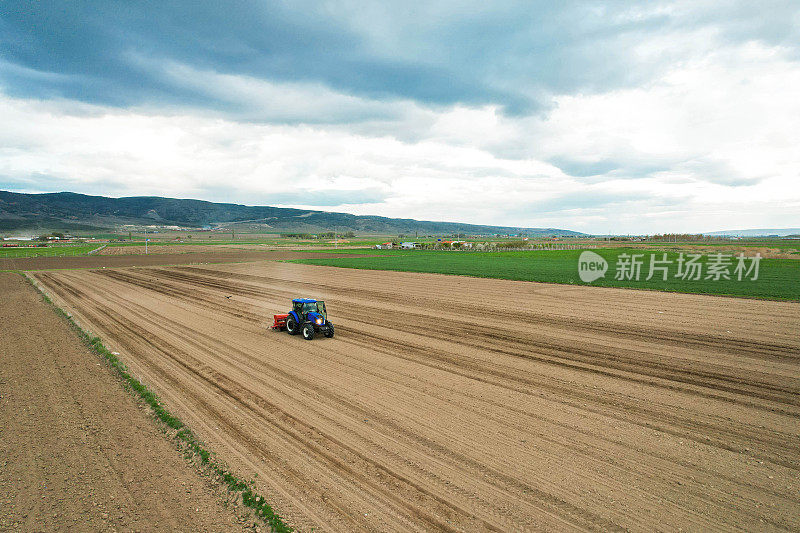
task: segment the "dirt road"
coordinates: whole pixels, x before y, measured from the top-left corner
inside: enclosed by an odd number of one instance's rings
[[[101,336],[222,457],[259,486],[291,524],[335,530],[679,530],[798,530],[800,521],[800,305],[789,303],[407,273],[367,271],[264,262],[260,263],[119,270],[39,272],[34,274],[81,322]],[[264,328],[271,314],[286,311],[290,297],[324,297],[337,328],[336,338],[308,341]]]
[[[242,530],[233,511],[224,507],[211,485],[186,464],[181,455],[96,357],[78,339],[76,335],[20,275],[0,272],[0,484],[0,531],[221,531]]]

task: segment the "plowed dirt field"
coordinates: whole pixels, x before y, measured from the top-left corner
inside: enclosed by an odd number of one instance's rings
[[[31,273],[79,322],[99,335],[221,458],[259,487],[288,522],[303,529],[354,530],[679,530],[798,530],[800,517],[800,305],[791,303],[394,272],[364,271],[273,262]],[[293,296],[325,298],[337,337],[306,340],[266,329],[273,313],[285,312]]]
[[[115,377],[81,341],[72,329],[19,274],[0,272],[0,532],[100,532],[127,531],[214,532],[253,531],[241,509],[222,505],[227,492],[201,477],[162,433]]]

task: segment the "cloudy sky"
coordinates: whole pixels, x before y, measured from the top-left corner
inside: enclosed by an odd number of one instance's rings
[[[800,226],[800,2],[564,2],[306,1],[60,2],[11,0],[0,5],[0,189],[22,192],[70,191],[113,196],[152,195],[488,224],[564,228],[597,233],[644,233]]]

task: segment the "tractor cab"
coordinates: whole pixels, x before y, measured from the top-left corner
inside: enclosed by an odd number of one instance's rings
[[[321,316],[323,319],[327,318],[327,315],[324,301],[305,299],[293,299],[293,310],[299,317],[308,318],[308,313],[314,313],[317,317]]]
[[[333,325],[327,318],[327,313],[325,302],[320,300],[303,298],[292,299],[292,309],[287,315],[275,315],[272,328],[280,330],[285,328],[289,334],[294,335],[300,332],[306,340],[312,340],[316,332],[320,332],[329,338],[334,336],[334,329]]]

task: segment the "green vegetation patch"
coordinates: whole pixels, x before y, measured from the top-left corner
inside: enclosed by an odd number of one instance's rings
[[[538,282],[630,288],[783,300],[800,300],[800,263],[795,259],[760,259],[758,279],[752,280],[752,272],[739,281],[735,273],[737,256],[730,256],[729,279],[706,279],[710,261],[714,261],[714,254],[702,254],[698,260],[702,265],[701,280],[676,278],[680,254],[676,252],[649,251],[631,248],[608,248],[592,250],[608,262],[606,276],[586,284],[579,278],[578,265],[582,250],[483,252],[461,252],[414,250],[343,250],[339,253],[367,254],[368,257],[327,258],[322,251],[319,258],[291,261],[297,263],[364,269],[435,273]],[[639,279],[616,279],[617,264],[626,259],[623,255],[641,254],[642,265]],[[667,279],[663,281],[661,272],[657,271],[651,279],[647,281],[651,256],[662,261],[663,253],[669,262]],[[747,253],[746,266],[750,267],[751,259]],[[684,262],[689,258],[689,254],[683,254]]]

